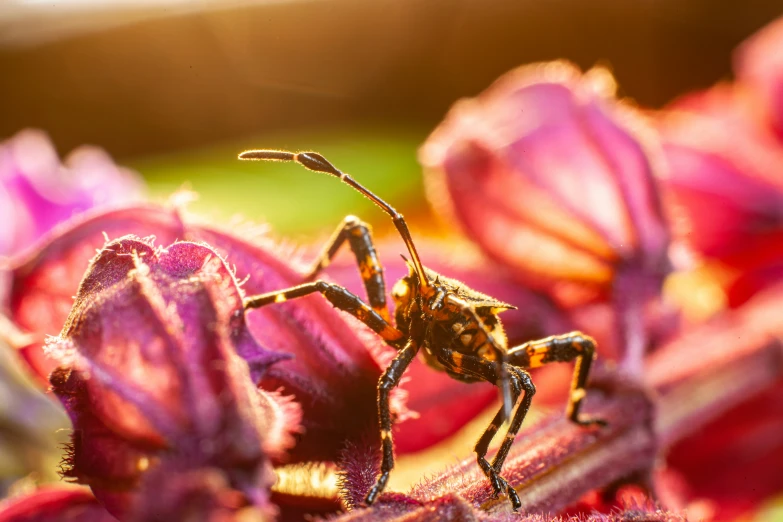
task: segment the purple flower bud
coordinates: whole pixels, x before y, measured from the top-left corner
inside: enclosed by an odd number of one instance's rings
[[[565,62],[554,62],[523,67],[504,76],[475,99],[458,102],[420,150],[420,159],[425,167],[430,198],[434,205],[521,284],[546,293],[567,309],[593,302],[611,302],[618,318],[615,345],[624,348],[624,368],[638,377],[646,341],[644,305],[659,293],[662,281],[670,269],[667,253],[669,237],[653,175],[659,162],[656,144],[644,130],[637,113],[614,100],[614,81],[606,70],[596,68],[584,74]]]
[[[184,225],[178,212],[149,204],[107,211],[98,210],[81,214],[62,227],[58,227],[39,244],[37,248],[12,258],[7,263],[7,268],[0,259],[0,276],[8,275],[8,283],[0,288],[0,303],[9,308],[9,315],[18,326],[35,337],[34,342],[27,347],[19,346],[20,352],[38,376],[46,380],[57,364],[52,359],[45,357],[41,348],[45,337],[60,331],[73,306],[73,300],[88,264],[98,250],[104,246],[108,239],[133,234],[142,237],[154,237],[162,244],[169,244],[185,237]]]
[[[609,291],[616,273],[634,265],[659,277],[666,274],[668,237],[653,178],[655,159],[641,138],[636,115],[613,100],[614,81],[605,70],[595,69],[583,75],[570,64],[558,62],[523,67],[502,77],[476,99],[458,102],[422,148],[420,158],[426,168],[432,202],[452,217],[492,257],[511,269],[523,283],[542,289],[564,299],[584,299],[586,290],[594,294]]]
[[[225,508],[220,499],[224,494],[242,499],[236,510],[247,505],[265,507],[271,482],[268,451],[278,454],[292,441],[286,434],[298,429],[298,415],[275,423],[274,416],[291,412],[290,407],[269,408],[251,381],[247,364],[235,354],[239,351],[263,351],[246,331],[240,290],[233,274],[215,251],[206,246],[183,242],[162,249],[153,247],[151,241],[129,236],[107,244],[92,261],[79,287],[74,306],[59,337],[49,340],[48,353],[62,364],[51,375],[52,390],[61,399],[74,424],[73,442],[64,465],[64,475],[91,487],[96,496],[114,514],[149,513],[153,510],[180,518],[189,512],[188,502],[201,491],[204,501],[218,510]],[[268,353],[267,366],[288,356]],[[269,447],[270,442],[276,442],[282,447]]]
[[[130,202],[139,198],[143,189],[142,180],[132,171],[116,166],[103,150],[92,147],[82,147],[72,152],[62,165],[52,144],[42,131],[26,130],[0,144],[0,255],[10,255],[27,247],[57,224],[71,218],[74,214],[96,207]]]

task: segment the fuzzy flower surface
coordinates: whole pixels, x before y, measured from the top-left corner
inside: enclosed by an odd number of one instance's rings
[[[377,381],[392,349],[387,347],[370,330],[350,316],[338,311],[318,296],[248,312],[246,318],[247,331],[256,341],[235,345],[236,353],[249,364],[251,380],[267,392],[293,396],[303,410],[302,431],[295,435],[297,443],[294,449],[278,457],[287,462],[308,461],[329,461],[337,459],[347,439],[362,437],[375,431],[375,398]],[[89,260],[104,246],[107,237],[120,237],[126,234],[156,237],[157,244],[168,244],[180,240],[208,243],[217,256],[227,260],[243,283],[243,295],[252,295],[299,284],[304,276],[264,234],[248,226],[240,236],[186,218],[180,210],[152,205],[140,205],[108,211],[88,213],[72,221],[36,251],[12,258],[8,266],[10,281],[7,292],[11,318],[26,331],[37,335],[37,341],[21,348],[22,354],[41,376],[48,376],[57,363],[42,351],[43,333],[60,330],[73,304],[72,300]],[[401,399],[395,402],[397,410],[403,412]],[[269,367],[270,358],[279,362]]]
[[[72,443],[64,464],[63,476],[90,486],[96,496],[113,514],[134,520],[168,519],[162,515],[182,517],[195,497],[204,505],[199,519],[211,520],[212,512],[229,512],[248,506],[268,509],[268,489],[271,485],[269,455],[285,448],[264,445],[283,438],[274,432],[274,409],[266,408],[250,378],[247,364],[235,353],[246,344],[256,345],[245,324],[240,291],[234,276],[220,257],[210,247],[184,242],[156,250],[150,242],[127,236],[106,245],[92,261],[79,288],[73,308],[59,337],[50,340],[46,350],[60,365],[50,376],[53,391],[63,403],[74,425]],[[151,490],[137,497],[137,491]]]

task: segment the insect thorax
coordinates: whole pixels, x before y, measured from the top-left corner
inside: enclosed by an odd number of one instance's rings
[[[441,370],[445,369],[438,359],[438,354],[445,349],[464,354],[475,354],[489,360],[496,359],[496,352],[492,350],[483,331],[475,319],[469,317],[462,311],[462,307],[448,303],[444,296],[452,295],[471,306],[494,339],[502,348],[506,349],[506,337],[497,313],[513,307],[471,289],[458,281],[438,275],[430,270],[426,269],[430,284],[424,296],[420,291],[417,277],[412,272],[398,281],[391,290],[395,305],[395,318],[397,326],[403,333],[416,339],[424,349],[421,354],[429,365]]]

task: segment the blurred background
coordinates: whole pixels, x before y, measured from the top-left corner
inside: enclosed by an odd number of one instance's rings
[[[5,138],[28,126],[48,131],[61,155],[86,142],[98,145],[148,179],[154,197],[163,198],[185,183],[203,196],[194,209],[225,219],[238,212],[249,218],[270,221],[278,233],[301,239],[333,227],[347,211],[364,215],[370,204],[332,181],[281,167],[236,162],[236,152],[249,147],[316,149],[418,220],[426,217],[415,150],[457,99],[477,94],[502,73],[523,63],[560,58],[572,60],[584,69],[598,63],[611,67],[619,83],[621,95],[656,108],[680,94],[730,76],[731,49],[782,12],[780,0],[717,2],[713,0],[582,1],[354,0],[195,1],[181,0],[5,0],[0,5],[0,135]]]
[[[316,149],[405,213],[416,229],[428,228],[433,220],[424,197],[416,154],[419,146],[457,99],[476,95],[504,72],[528,62],[565,58],[586,69],[598,63],[611,68],[620,86],[619,94],[649,108],[661,107],[677,96],[731,77],[731,52],[739,43],[783,13],[781,0],[716,1],[712,0],[547,0],[271,0],[267,1],[215,0],[0,0],[0,142],[30,126],[47,132],[62,156],[81,144],[96,144],[145,177],[153,198],[163,201],[179,188],[190,188],[201,196],[190,208],[225,223],[235,215],[271,223],[276,235],[303,244],[330,232],[347,213],[360,215],[382,231],[391,227],[367,200],[328,177],[309,174],[293,166],[239,162],[235,155],[246,148]],[[33,443],[51,452],[19,451],[29,427],[0,427],[0,496],[30,469],[49,470],[29,481],[54,479],[59,453],[50,449],[67,437],[67,431]],[[9,362],[0,361],[0,382],[13,383],[0,390],[0,419],[11,416],[11,396],[27,378]],[[68,424],[64,417],[39,398],[40,418],[51,418],[52,426],[37,426],[42,433]]]

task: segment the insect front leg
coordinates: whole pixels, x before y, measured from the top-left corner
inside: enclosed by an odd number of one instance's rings
[[[501,445],[492,462],[492,468],[499,474],[501,469],[519,430],[531,406],[532,399],[536,392],[536,388],[531,379],[530,375],[523,370],[515,367],[509,366],[508,371],[516,385],[521,387],[524,392],[524,396],[515,413],[505,437]],[[522,506],[517,496],[516,504],[514,498],[509,495],[512,499],[512,503],[515,510]]]
[[[343,244],[347,241],[355,257],[371,308],[388,322],[390,317],[386,299],[385,281],[381,264],[373,242],[370,226],[354,216],[347,216],[336,230],[316,259],[305,277],[305,281],[312,281],[324,269],[328,266]]]
[[[499,410],[476,444],[475,449],[478,464],[489,480],[495,495],[506,492],[514,510],[521,508],[521,502],[517,493],[500,474],[500,470],[516,434],[529,408],[535,389],[527,373],[506,363],[504,368],[498,368],[498,364],[476,355],[460,353],[447,348],[440,348],[437,356],[450,373],[468,376],[486,381],[501,387],[507,382],[513,407],[524,390],[525,394],[523,401],[517,409],[500,451],[504,452],[499,462],[497,455],[491,465],[486,458],[489,445],[507,416],[505,403]]]
[[[530,407],[532,397],[535,393],[535,388],[529,376],[524,372],[516,368],[507,367],[507,375],[509,376],[511,393],[515,404],[524,390],[524,399],[517,409],[503,442],[491,465],[486,459],[486,455],[491,442],[505,419],[505,408],[502,406],[476,444],[474,450],[477,455],[477,462],[490,481],[496,494],[506,491],[515,511],[521,507],[521,502],[515,489],[508,484],[500,475],[503,463],[519,429]]]
[[[606,425],[605,420],[582,417],[580,412],[586,393],[586,385],[591,365],[596,355],[595,340],[579,332],[572,332],[564,335],[553,336],[543,339],[529,342],[512,349],[509,353],[509,362],[515,366],[526,368],[536,368],[552,362],[576,362],[569,398],[566,410],[566,416],[573,422],[583,426],[600,425]]]
[[[418,351],[418,345],[410,340],[383,373],[378,384],[378,409],[380,433],[382,446],[382,456],[381,473],[376,483],[367,494],[365,501],[367,505],[371,505],[385,488],[391,471],[394,466],[394,455],[392,433],[392,420],[389,405],[389,395],[392,389],[398,385],[401,378]]]
[[[403,338],[403,334],[395,328],[385,319],[365,303],[357,296],[346,289],[338,285],[319,280],[311,283],[307,283],[286,289],[249,297],[244,300],[244,309],[258,308],[275,303],[280,303],[315,293],[321,293],[337,308],[351,314],[372,329],[390,344],[395,345]]]

